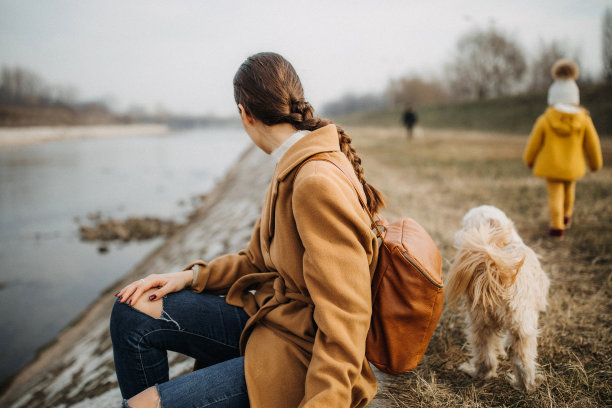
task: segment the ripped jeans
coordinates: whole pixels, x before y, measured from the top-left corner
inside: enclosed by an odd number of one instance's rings
[[[183,407],[249,407],[244,371],[244,358],[240,356],[238,345],[242,330],[249,316],[242,309],[227,304],[224,298],[208,294],[200,294],[184,290],[163,297],[163,312],[161,317],[156,319],[123,303],[116,302],[112,310],[110,327],[116,373],[123,398],[128,399],[151,386],[157,387],[162,408]],[[169,381],[167,350],[175,351],[197,359],[205,367]]]

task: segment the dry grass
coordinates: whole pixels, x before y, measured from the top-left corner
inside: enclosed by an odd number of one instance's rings
[[[439,246],[443,257],[445,275],[454,254],[452,239],[464,213],[475,205],[490,204],[499,207],[513,219],[521,236],[542,258],[542,263],[551,280],[548,311],[541,316],[538,362],[545,379],[535,392],[528,395],[513,389],[504,378],[510,367],[507,360],[503,360],[498,371],[499,377],[488,381],[473,380],[457,370],[458,365],[468,359],[463,330],[463,311],[445,309],[424,359],[416,370],[399,376],[382,376],[377,406],[404,407],[424,406],[441,407],[600,407],[612,405],[611,285],[612,281],[612,169],[608,167],[578,182],[574,223],[563,240],[548,238],[545,233],[548,222],[547,198],[544,181],[533,177],[520,161],[526,138],[522,136],[462,131],[427,131],[424,139],[406,140],[401,129],[347,128],[363,160],[367,178],[388,196],[387,219],[410,216],[425,226]],[[605,165],[612,163],[612,140],[602,139]]]

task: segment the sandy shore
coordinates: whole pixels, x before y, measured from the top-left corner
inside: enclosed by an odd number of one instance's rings
[[[128,125],[106,125],[84,126],[52,126],[30,127],[6,128],[0,128],[0,148],[6,146],[30,144],[45,142],[64,140],[94,138],[105,138],[144,135],[153,135],[162,134],[168,132],[168,126],[159,124],[132,124]]]

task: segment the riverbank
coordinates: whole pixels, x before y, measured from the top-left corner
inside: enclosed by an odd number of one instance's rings
[[[468,358],[463,333],[463,310],[445,310],[422,362],[415,370],[396,377],[376,372],[380,390],[370,407],[543,406],[604,406],[612,399],[610,371],[612,348],[609,341],[612,328],[612,282],[609,277],[612,269],[612,210],[609,206],[612,194],[612,140],[602,140],[605,167],[597,173],[588,175],[578,183],[574,225],[562,241],[551,239],[544,234],[548,219],[544,182],[532,176],[520,160],[526,137],[496,133],[425,129],[423,139],[407,140],[402,128],[347,128],[363,161],[367,179],[386,194],[388,206],[383,213],[390,221],[407,215],[419,221],[429,232],[443,255],[445,275],[454,253],[451,241],[465,211],[476,205],[491,204],[503,209],[514,221],[521,236],[542,258],[542,263],[552,282],[548,311],[542,316],[538,358],[545,380],[533,394],[526,395],[512,388],[504,377],[510,366],[507,359],[500,363],[499,377],[486,381],[474,381],[456,368]],[[155,271],[177,270],[197,258],[207,259],[243,248],[250,236],[273,166],[268,156],[253,148],[245,153],[224,179],[207,198],[190,223],[181,229],[138,265],[131,273],[111,287],[27,367],[17,376],[0,401],[0,406],[85,407],[115,407],[120,399],[114,374],[108,329],[108,318],[114,299],[112,295],[118,287]],[[172,352],[171,377],[191,370],[192,361]]]
[[[0,148],[7,146],[31,144],[54,141],[65,140],[99,138],[106,138],[145,135],[156,135],[168,133],[169,129],[167,125],[157,124],[126,124],[124,125],[103,125],[81,126],[53,126],[19,127],[8,127],[0,128]]]
[[[27,364],[35,355],[38,349],[49,342],[111,284],[125,275],[150,252],[161,244],[165,237],[153,238],[149,240],[125,243],[133,235],[118,227],[122,240],[102,243],[86,242],[79,240],[80,225],[95,226],[94,218],[100,215],[100,221],[155,218],[178,223],[187,222],[189,214],[202,203],[201,194],[211,192],[251,142],[241,129],[226,127],[201,127],[190,129],[176,129],[159,136],[139,135],[122,137],[68,140],[0,148],[0,282],[4,287],[0,295],[0,326],[11,335],[4,342],[0,360],[0,384]]]
[[[183,227],[139,264],[126,277],[110,287],[97,299],[93,299],[90,307],[68,327],[58,335],[57,339],[40,352],[33,362],[16,376],[0,400],[0,406],[24,407],[29,406],[59,407],[116,406],[120,396],[115,380],[108,331],[108,319],[114,300],[113,293],[126,284],[155,271],[166,271],[179,270],[195,259],[210,259],[221,254],[241,249],[250,237],[251,231],[258,216],[264,192],[274,165],[267,156],[254,147],[243,154],[221,183],[206,198],[189,223]],[[178,355],[171,355],[172,375],[178,375],[190,370],[193,363]]]

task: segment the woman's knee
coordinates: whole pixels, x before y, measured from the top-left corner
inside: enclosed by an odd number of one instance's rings
[[[110,321],[111,337],[113,333],[125,331],[125,329],[132,329],[139,326],[139,321],[142,320],[142,316],[139,312],[143,313],[157,319],[161,317],[163,309],[163,302],[161,299],[157,301],[151,301],[147,298],[150,294],[145,293],[137,302],[132,305],[130,305],[116,301],[111,312]],[[150,291],[153,292],[154,288]]]
[[[147,291],[134,303],[131,306],[140,311],[154,318],[160,318],[162,314],[163,310],[163,299],[159,299],[152,301],[148,299],[150,295],[157,291],[157,288],[152,288]]]
[[[160,406],[159,402],[159,395],[157,390],[154,386],[148,388],[140,393],[131,398],[127,402],[127,406],[130,408],[155,408]]]
[[[118,339],[118,335],[125,332],[125,329],[129,327],[133,327],[133,320],[132,314],[135,312],[127,305],[116,300],[112,309],[110,317],[110,333],[114,343]]]

